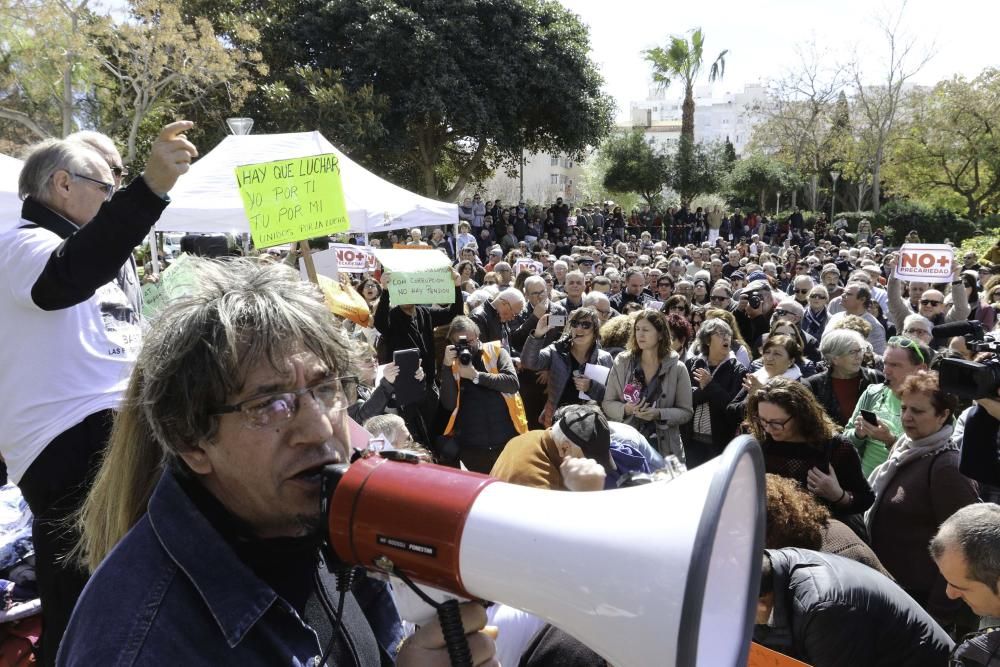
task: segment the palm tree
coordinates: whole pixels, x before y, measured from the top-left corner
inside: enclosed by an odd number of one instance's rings
[[[645,59],[653,66],[653,80],[665,88],[678,78],[684,82],[685,90],[682,112],[681,138],[693,144],[694,140],[694,107],[693,88],[703,63],[704,36],[700,27],[691,31],[690,41],[683,36],[671,36],[667,49],[658,47],[644,51]],[[723,77],[725,68],[725,57],[729,50],[723,50],[711,65],[709,73],[709,83]]]

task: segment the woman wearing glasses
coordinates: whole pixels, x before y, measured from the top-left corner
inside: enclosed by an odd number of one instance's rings
[[[820,350],[827,364],[826,370],[807,379],[806,383],[833,421],[841,427],[846,426],[857,404],[858,399],[868,386],[884,382],[884,376],[878,371],[864,366],[863,361],[868,343],[858,332],[846,329],[837,329],[827,333],[820,342]]]
[[[809,389],[801,383],[784,378],[775,378],[752,393],[747,402],[747,419],[751,433],[760,442],[764,455],[766,472],[795,480],[801,487],[814,495],[841,521],[864,511],[873,505],[874,495],[862,472],[860,459],[854,446],[839,437],[837,428]]]
[[[605,383],[586,374],[587,365],[598,365],[611,369],[613,362],[611,355],[600,347],[600,323],[597,311],[590,307],[581,307],[574,311],[568,320],[561,338],[548,346],[544,344],[546,334],[550,328],[550,314],[543,315],[530,336],[526,339],[521,354],[521,363],[524,368],[536,371],[549,370],[548,399],[539,421],[546,428],[552,425],[552,415],[558,407],[590,401],[601,401],[605,394]]]
[[[962,605],[947,595],[945,582],[931,559],[927,545],[941,523],[959,509],[978,500],[977,486],[959,471],[960,448],[952,442],[952,424],[956,403],[955,397],[940,390],[936,372],[918,371],[905,379],[899,389],[903,434],[896,441],[887,460],[872,471],[870,478],[875,494],[875,501],[866,517],[873,550],[901,587],[943,625],[950,623]]]
[[[691,419],[693,412],[692,394],[690,377],[678,354],[671,349],[671,336],[666,317],[660,312],[647,309],[641,312],[633,326],[627,349],[616,358],[610,374],[602,407],[609,419],[626,423],[636,428],[663,455],[673,454],[684,461],[684,450],[681,442],[680,427]]]

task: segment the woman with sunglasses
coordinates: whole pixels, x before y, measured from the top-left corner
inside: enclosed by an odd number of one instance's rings
[[[746,406],[747,422],[751,433],[761,445],[764,455],[765,471],[793,480],[820,500],[836,518],[850,525],[859,525],[859,520],[849,518],[871,508],[875,496],[863,474],[859,457],[854,446],[839,436],[838,429],[809,389],[801,383],[785,378],[775,378],[751,393]]]
[[[675,294],[667,299],[664,304],[662,312],[667,315],[675,314],[686,319],[690,319],[691,309],[691,304],[689,300],[686,296],[679,294]]]
[[[626,423],[636,428],[663,455],[673,454],[683,461],[684,453],[679,428],[690,420],[693,414],[692,391],[689,375],[678,354],[671,349],[671,336],[666,317],[660,312],[647,309],[641,312],[633,326],[627,349],[616,358],[609,377],[602,407],[609,419]]]
[[[694,305],[704,306],[710,304],[709,287],[709,282],[703,279],[695,279],[691,302]]]
[[[816,285],[809,291],[807,304],[800,325],[804,331],[817,339],[821,339],[829,319],[829,312],[827,308],[829,303],[829,293],[824,285]]]
[[[524,368],[536,371],[549,370],[549,377],[547,386],[548,398],[539,422],[546,428],[552,425],[552,415],[556,409],[564,405],[583,403],[587,401],[601,401],[605,394],[605,384],[586,375],[586,365],[596,365],[611,369],[613,362],[611,355],[600,347],[599,315],[592,307],[581,307],[574,311],[567,321],[562,337],[552,344],[544,345],[545,337],[550,328],[549,323],[551,314],[547,313],[540,318],[533,332],[526,340],[521,352],[521,363]]]

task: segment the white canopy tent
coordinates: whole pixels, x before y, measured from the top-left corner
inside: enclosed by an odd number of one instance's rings
[[[156,224],[156,230],[201,233],[245,233],[249,228],[234,171],[237,166],[328,153],[336,154],[340,162],[343,188],[352,232],[368,234],[387,230],[425,226],[442,226],[456,224],[458,220],[458,206],[417,195],[386,181],[353,162],[317,131],[302,133],[239,135],[229,135],[216,147],[193,163],[189,172],[180,178],[175,188],[170,193],[171,202]]]
[[[11,228],[15,226],[20,217],[22,203],[18,196],[18,180],[24,161],[0,153],[0,230]]]

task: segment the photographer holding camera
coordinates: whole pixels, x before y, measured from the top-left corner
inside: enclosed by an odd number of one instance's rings
[[[770,284],[764,279],[760,278],[761,274],[755,274],[756,279],[752,281],[740,292],[737,310],[734,314],[743,339],[748,342],[756,357],[759,357],[760,342],[763,335],[769,332],[771,316],[775,305]]]
[[[452,321],[447,337],[449,342],[443,358],[440,404],[451,414],[443,435],[452,437],[457,446],[459,458],[468,470],[488,474],[508,441],[517,435],[528,431],[523,403],[518,393],[519,383],[512,359],[499,341],[480,342],[478,327],[469,317],[459,316]]]

